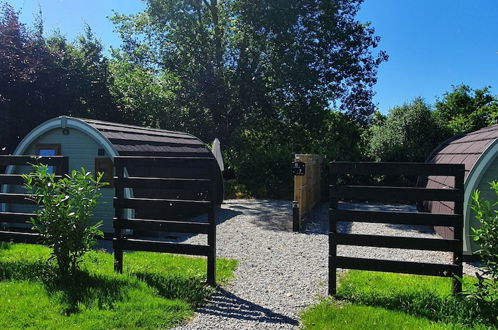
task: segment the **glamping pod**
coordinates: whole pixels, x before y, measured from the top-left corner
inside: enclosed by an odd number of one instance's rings
[[[478,247],[473,241],[470,236],[472,232],[470,228],[478,226],[478,223],[474,216],[469,204],[471,201],[471,193],[476,189],[480,190],[482,198],[495,201],[497,197],[494,191],[490,190],[489,181],[498,180],[498,125],[494,125],[477,131],[461,134],[451,138],[444,142],[434,150],[428,158],[426,162],[433,163],[465,164],[464,219],[464,255],[470,255],[474,254]],[[454,177],[432,176],[428,178],[426,185],[428,188],[454,187]],[[425,206],[427,210],[436,213],[453,213],[453,202],[426,202]],[[451,227],[435,227],[437,232],[446,238],[453,237],[453,232]]]
[[[107,187],[101,189],[102,196],[95,212],[95,219],[103,221],[102,230],[106,233],[113,232],[112,220],[114,216],[113,200],[114,192],[112,182],[114,174],[113,158],[117,156],[170,157],[205,157],[214,158],[213,154],[198,138],[186,133],[155,129],[95,120],[62,116],[46,121],[33,130],[20,142],[13,155],[40,155],[44,156],[59,155],[67,156],[69,160],[69,171],[83,168],[93,173],[100,172],[104,173],[103,181],[110,183]],[[208,173],[208,169],[196,168],[148,168],[141,166],[126,169],[128,176],[141,176],[165,178],[202,178]],[[192,188],[188,190],[167,190],[137,189],[124,191],[130,197],[161,198],[200,200],[207,198],[205,192]],[[139,217],[164,219],[165,215],[156,210],[147,210],[133,215],[130,210],[127,217]],[[223,186],[221,169],[215,178],[217,186],[218,195],[216,199],[219,205],[223,200]],[[30,211],[24,209],[30,206],[8,205],[11,209],[5,211],[17,212]],[[17,167],[12,167],[6,170],[11,173],[27,172],[27,168]],[[178,218],[197,215],[196,210],[189,210],[189,214],[175,215],[171,218]]]

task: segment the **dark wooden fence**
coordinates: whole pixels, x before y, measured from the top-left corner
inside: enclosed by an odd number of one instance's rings
[[[32,232],[29,226],[22,226],[22,224],[27,224],[34,213],[9,212],[4,211],[0,213],[0,224],[2,224],[0,232],[0,241],[4,241],[18,243],[39,243],[39,234]],[[68,173],[68,157],[58,156],[43,157],[29,156],[0,155],[0,167],[17,166],[32,166],[29,164],[44,164],[50,166],[54,166],[55,172],[59,178]],[[3,203],[6,210],[10,205],[23,204],[34,204],[33,200],[28,197],[31,195],[24,193],[14,193],[10,192],[13,186],[21,186],[25,184],[21,174],[0,174],[0,207]]]
[[[215,216],[217,189],[215,178],[218,170],[216,161],[212,158],[130,157],[114,157],[114,164],[116,169],[114,183],[116,191],[116,196],[114,200],[115,214],[114,222],[115,236],[113,243],[115,260],[115,271],[122,272],[123,266],[123,250],[164,252],[171,253],[207,256],[207,280],[210,285],[215,285],[216,259],[216,227]],[[131,229],[135,231],[152,231],[175,232],[199,234],[207,234],[207,245],[196,245],[164,242],[158,239],[148,239],[128,238],[123,235],[123,229]],[[198,173],[204,173],[204,177],[188,178],[127,177],[126,168],[139,166],[146,168],[160,167],[166,174],[168,168],[193,168],[206,169]],[[186,190],[206,191],[206,194],[200,194],[198,199],[192,200],[173,198],[149,198],[125,196],[125,188],[163,190],[167,191]],[[124,219],[124,209],[133,209],[139,215],[141,210],[153,209],[162,212],[163,216],[159,220],[155,214],[154,219]],[[204,212],[208,214],[208,222],[192,222],[178,217],[178,215],[191,213],[193,209],[199,212]],[[158,196],[164,197],[164,193]]]
[[[330,170],[330,189],[329,278],[329,295],[336,295],[336,268],[405,273],[449,277],[453,277],[453,292],[457,293],[462,291],[461,283],[454,276],[462,277],[463,230],[464,165],[460,164],[393,163],[372,163],[332,162]],[[454,239],[447,239],[410,238],[386,236],[337,233],[337,221],[414,225],[443,226],[454,227]],[[337,256],[337,245],[346,245],[420,250],[448,251],[453,253],[453,262],[449,264],[424,263],[400,261],[382,260]],[[452,176],[456,179],[454,188],[448,189],[431,189],[418,187],[365,186],[338,184],[341,175],[364,175],[413,176],[424,177],[432,175],[445,176]],[[404,202],[410,201],[414,203],[426,201],[454,201],[454,214],[434,214],[423,212],[404,212],[370,211],[351,209],[346,210],[338,208],[338,201],[368,201],[385,203]]]

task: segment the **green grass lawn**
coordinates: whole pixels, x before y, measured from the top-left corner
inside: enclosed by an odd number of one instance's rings
[[[212,289],[205,285],[206,263],[205,259],[146,252],[132,252],[124,254],[124,274],[116,274],[113,270],[113,255],[93,250],[84,257],[82,269],[74,279],[52,279],[54,268],[47,263],[50,250],[44,246],[0,243],[0,328],[66,329],[70,328],[87,329],[132,328],[167,328],[186,320],[193,315],[193,311],[212,293]],[[237,262],[233,260],[217,259],[217,281],[221,283],[231,280]]]
[[[462,329],[473,328],[482,329],[493,328],[497,326],[497,315],[483,314],[478,312],[474,302],[462,297],[455,297],[451,295],[451,279],[445,278],[360,271],[348,271],[340,280],[337,299],[328,298],[304,311],[301,316],[304,329],[419,329],[423,328],[438,329]],[[464,280],[464,289],[470,289],[475,279],[467,276]]]

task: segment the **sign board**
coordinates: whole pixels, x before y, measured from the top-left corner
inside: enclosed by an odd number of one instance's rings
[[[292,174],[295,176],[304,176],[305,174],[305,163],[303,162],[293,162],[292,167]]]

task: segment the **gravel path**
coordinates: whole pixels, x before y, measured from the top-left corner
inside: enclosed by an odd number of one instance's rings
[[[227,200],[217,216],[217,257],[239,259],[239,265],[235,273],[235,280],[223,287],[219,288],[207,304],[196,312],[194,317],[188,324],[182,325],[177,329],[298,329],[298,313],[304,308],[314,303],[321,297],[326,295],[328,242],[327,231],[328,212],[326,204],[320,206],[303,226],[303,233],[292,233],[291,202],[268,200]],[[397,260],[406,260],[445,263],[451,260],[449,254],[440,252],[386,249],[362,247],[338,246],[338,255]],[[434,237],[433,232],[428,228],[404,226],[354,223],[351,227],[339,222],[338,231],[371,234],[419,237]],[[185,243],[205,244],[205,237],[196,236],[186,239]],[[475,268],[466,264],[465,272],[473,272]],[[396,207],[366,206],[378,208],[391,209]]]

